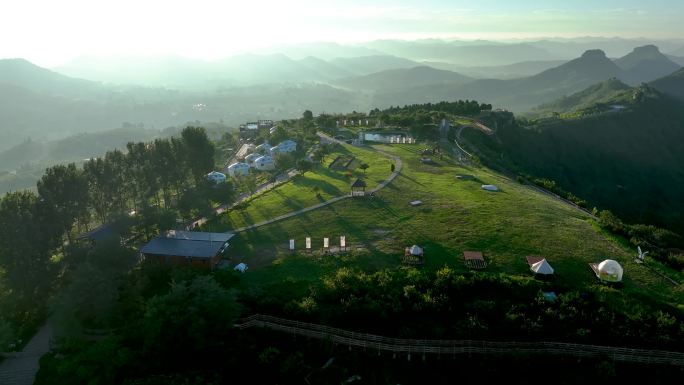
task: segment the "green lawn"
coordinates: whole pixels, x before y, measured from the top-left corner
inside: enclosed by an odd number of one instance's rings
[[[530,274],[524,256],[529,255],[544,255],[555,269],[557,283],[581,288],[597,284],[588,264],[609,258],[618,260],[625,268],[623,292],[649,300],[661,300],[672,304],[681,303],[684,298],[682,288],[673,288],[660,277],[633,262],[634,253],[624,245],[603,233],[586,214],[508,179],[482,168],[465,168],[437,159],[435,166],[419,163],[419,145],[377,146],[402,157],[405,167],[397,179],[373,198],[350,199],[251,231],[239,234],[234,240],[231,252],[235,259],[247,262],[253,268],[243,279],[256,285],[272,282],[316,280],[321,274],[341,266],[355,266],[368,270],[400,266],[400,258],[405,247],[415,243],[425,247],[426,261],[424,269],[435,269],[448,264],[459,271],[466,271],[462,263],[462,251],[467,250],[482,250],[488,263],[487,273]],[[287,240],[294,237],[300,250],[304,245],[304,237],[312,236],[315,248],[320,249],[324,235],[330,237],[334,246],[339,235],[346,235],[354,250],[345,256],[291,255],[287,250]],[[290,198],[305,205],[304,200],[284,189],[280,202]],[[496,184],[502,191],[488,192],[481,189],[480,184]],[[251,203],[258,206],[269,205],[273,197],[264,197]],[[229,222],[213,223],[213,230],[229,230]],[[454,177],[458,174],[474,175],[475,180],[459,180]],[[407,202],[422,199],[423,206],[411,207]]]
[[[284,214],[317,204],[328,199],[349,193],[351,183],[358,177],[364,178],[369,189],[376,186],[390,175],[390,166],[391,160],[374,151],[348,146],[344,146],[337,152],[327,155],[322,165],[318,165],[313,171],[295,177],[290,181],[252,199],[241,209],[232,210],[212,222],[207,228],[218,228],[225,231],[256,223]],[[359,168],[352,169],[353,178],[346,176],[347,170],[333,170],[327,167],[339,155],[354,155],[358,161],[352,163],[357,166],[364,162],[370,166],[365,172]],[[320,197],[313,191],[315,185],[319,188]]]

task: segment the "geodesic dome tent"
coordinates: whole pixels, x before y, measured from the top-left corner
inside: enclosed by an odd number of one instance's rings
[[[416,245],[413,245],[409,250],[410,254],[414,256],[421,256],[423,253],[423,249],[420,247]]]
[[[597,274],[598,278],[604,281],[611,282],[619,282],[622,280],[623,272],[624,272],[622,267],[616,260],[606,259],[598,265],[597,269],[598,273]]]

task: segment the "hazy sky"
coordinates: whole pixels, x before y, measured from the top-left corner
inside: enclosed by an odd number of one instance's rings
[[[24,57],[42,65],[57,65],[81,55],[144,54],[173,53],[197,58],[214,59],[249,50],[278,44],[320,41],[355,42],[386,38],[418,39],[431,37],[473,39],[507,39],[541,37],[605,36],[663,38],[684,38],[684,0],[485,0],[471,1],[449,0],[397,0],[393,1],[327,0],[191,0],[0,0],[0,57]]]

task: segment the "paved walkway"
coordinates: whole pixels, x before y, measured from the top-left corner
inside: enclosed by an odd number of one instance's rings
[[[229,205],[222,205],[214,209],[214,214],[219,215],[227,211],[237,205],[259,194],[272,189],[288,181],[294,176],[299,174],[300,172],[296,170],[291,170],[286,173],[277,176],[275,182],[266,182],[256,188],[254,194],[244,193],[237,197],[235,201]],[[188,230],[202,225],[207,222],[210,218],[204,217],[196,220],[186,227]]]
[[[251,225],[232,230],[229,232],[236,233],[246,231],[267,225],[311,211],[337,202],[351,197],[351,195],[342,195],[309,207],[285,214],[279,216],[274,218]],[[403,165],[402,161],[399,157],[377,149],[376,151],[394,160],[395,162],[395,171],[386,179],[373,189],[368,192],[373,194],[385,187],[395,179],[400,172]],[[332,142],[336,142],[344,145],[348,145],[343,142],[332,138],[325,134],[319,133],[320,137]]]
[[[5,385],[32,385],[39,368],[39,359],[50,350],[50,341],[52,337],[52,327],[47,322],[34,336],[21,352],[9,356],[0,365],[0,384]]]

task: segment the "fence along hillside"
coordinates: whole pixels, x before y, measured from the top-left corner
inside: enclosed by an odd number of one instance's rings
[[[514,353],[533,354],[551,354],[566,355],[578,357],[603,357],[623,362],[665,364],[679,366],[684,366],[684,353],[667,351],[638,349],[556,342],[500,342],[469,340],[438,340],[404,339],[393,338],[344,330],[323,325],[302,322],[264,315],[257,314],[244,319],[236,327],[240,329],[257,328],[263,328],[316,339],[325,340],[338,344],[349,346],[401,354],[407,354],[409,360],[412,354],[418,354],[424,357],[428,354],[448,355],[465,354],[510,354]]]

